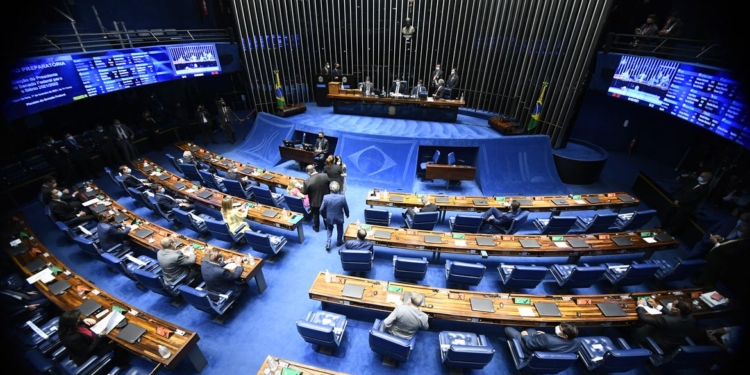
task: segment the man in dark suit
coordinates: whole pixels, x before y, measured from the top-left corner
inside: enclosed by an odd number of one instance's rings
[[[160,210],[166,213],[171,212],[175,208],[180,208],[181,210],[188,211],[195,209],[195,205],[191,203],[185,199],[173,197],[165,188],[164,186],[158,185],[153,185],[155,186],[153,190],[155,199]]]
[[[436,90],[439,85],[439,81],[442,80],[444,74],[439,63],[438,63],[432,73],[430,77],[430,85]]]
[[[241,121],[231,108],[227,106],[225,101],[222,100],[219,104],[218,111],[220,122],[221,127],[227,135],[231,144],[234,144],[236,140],[235,137],[235,132],[233,124],[233,120]]]
[[[321,70],[321,75],[330,80],[331,76],[331,70],[330,63],[327,61],[325,61],[323,66]]]
[[[750,223],[750,211],[740,215],[739,219],[734,217],[729,217],[718,222],[707,231],[706,231],[701,240],[697,242],[684,259],[703,259],[715,245],[719,243],[740,238],[740,228],[743,223]]]
[[[174,285],[176,281],[184,276],[186,281],[190,280],[196,277],[201,272],[196,268],[192,267],[195,263],[196,259],[196,255],[191,247],[185,246],[182,251],[176,249],[175,243],[170,237],[165,237],[160,241],[161,249],[157,253],[157,259],[161,268],[164,281],[169,285]]]
[[[124,163],[117,153],[116,149],[117,149],[115,141],[110,132],[106,132],[100,124],[97,124],[94,130],[91,134],[91,139],[97,152],[101,153],[105,160],[107,166],[113,167]]]
[[[69,203],[62,199],[64,195],[59,189],[56,188],[51,191],[51,199],[49,203],[49,207],[52,215],[56,220],[64,222],[72,222],[68,225],[76,225],[85,222],[96,220],[96,217],[90,214],[78,204]]]
[[[453,68],[446,82],[446,87],[450,88],[451,89],[458,88],[459,80],[459,76],[457,73],[457,69]]]
[[[215,249],[208,250],[208,258],[204,259],[201,265],[201,272],[206,291],[216,294],[225,294],[231,290],[234,294],[234,298],[248,288],[247,284],[241,281],[241,275],[243,270],[241,257],[237,256],[228,261],[225,261],[220,251]],[[217,300],[218,296],[214,297],[212,294],[211,298]]]
[[[320,211],[325,220],[327,233],[326,250],[330,250],[331,238],[334,226],[336,226],[337,236],[337,241],[336,246],[340,246],[344,244],[343,239],[343,229],[344,217],[349,218],[349,209],[348,204],[344,195],[339,194],[340,190],[340,186],[338,182],[333,181],[329,183],[330,194],[325,195],[321,204]]]
[[[368,250],[372,253],[374,253],[373,247],[373,243],[366,240],[367,231],[363,229],[358,229],[357,234],[357,239],[346,241],[344,245],[346,249],[355,250]]]
[[[339,63],[334,63],[334,67],[331,72],[331,79],[335,81],[340,81],[343,74]]]
[[[421,196],[421,202],[423,206],[420,209],[419,207],[409,208],[404,212],[403,211],[402,216],[405,220],[408,215],[412,220],[415,214],[421,212],[433,212],[438,211],[438,206],[435,204],[429,201],[429,197],[426,195]],[[407,226],[403,224],[402,228],[406,228]]]
[[[712,172],[702,172],[695,183],[688,184],[681,189],[673,203],[664,215],[661,221],[664,229],[671,233],[678,232],[685,223],[697,210],[699,204],[707,195],[709,191],[709,183],[712,177]]]
[[[93,179],[100,177],[94,170],[92,166],[91,156],[88,150],[83,147],[78,142],[70,133],[65,133],[63,141],[64,147],[68,152],[69,159],[77,169],[81,177],[89,177]]]
[[[313,150],[315,154],[314,158],[316,161],[317,166],[317,170],[320,170],[328,154],[329,150],[329,142],[325,137],[324,132],[321,131],[318,133],[318,137],[315,141]]]
[[[110,130],[110,135],[116,142],[122,153],[125,162],[129,163],[138,158],[137,152],[133,143],[134,137],[134,132],[127,126],[121,123],[119,119],[115,119],[112,127]]]
[[[675,300],[669,308],[665,308],[653,299],[648,299],[648,305],[661,311],[661,315],[650,316],[645,310],[646,302],[644,299],[640,299],[636,309],[639,321],[645,324],[635,330],[634,336],[637,341],[645,346],[647,342],[646,338],[651,337],[663,349],[665,353],[670,353],[685,342],[685,338],[689,335],[694,328],[695,324],[695,318],[691,315],[692,311],[691,305],[686,301]]]
[[[197,108],[196,113],[198,120],[199,129],[200,129],[203,135],[204,143],[208,144],[209,138],[213,144],[217,143],[214,137],[213,132],[211,119],[211,115],[202,103]]]
[[[52,198],[52,191],[57,189],[63,193],[60,197],[63,201],[67,202],[77,208],[81,208],[82,204],[76,199],[79,191],[75,191],[71,194],[68,189],[58,188],[56,180],[53,176],[46,176],[43,180],[41,191],[41,196],[43,204],[49,204]]]
[[[365,82],[362,83],[361,91],[363,95],[370,95],[374,94],[375,89],[374,84],[370,81],[370,77],[369,76],[365,78]]]
[[[411,96],[417,97],[418,96],[423,92],[426,97],[427,91],[427,90],[423,83],[423,80],[419,79],[417,83],[413,88],[411,92]]]
[[[534,329],[529,329],[520,332],[512,327],[505,327],[506,340],[519,339],[523,350],[526,355],[533,355],[534,352],[538,351],[564,353],[576,353],[580,347],[580,342],[573,340],[579,334],[576,326],[570,323],[563,322],[555,327],[555,334],[547,334],[542,331],[538,331]]]
[[[142,191],[147,187],[152,185],[145,179],[139,179],[135,177],[131,174],[132,170],[126,165],[122,165],[119,169],[122,178],[123,184],[127,187],[131,187],[136,189]]]
[[[393,96],[395,94],[400,95],[404,95],[406,92],[406,86],[405,84],[401,82],[401,78],[399,77],[395,77],[395,79],[390,88],[390,92]]]
[[[497,208],[493,207],[481,215],[483,221],[481,229],[484,228],[486,223],[491,224],[488,229],[493,233],[497,233],[498,228],[504,232],[509,228],[513,220],[521,214],[520,204],[518,201],[514,201],[509,205],[508,211],[504,212]]]
[[[122,244],[124,248],[129,248],[128,234],[131,230],[131,226],[124,226],[121,224],[115,222],[115,216],[113,215],[98,223],[97,228],[97,233],[100,245],[103,250],[106,251],[118,245]]]
[[[750,224],[744,223],[739,228],[740,235],[739,238],[722,242],[715,241],[716,243],[706,257],[706,264],[700,277],[693,280],[696,285],[714,287],[721,280],[726,285],[738,286],[744,284],[745,272],[746,274],[744,258],[747,256],[747,249],[750,248]]]
[[[250,181],[247,177],[240,174],[238,169],[235,165],[226,172],[225,177],[226,179],[238,181],[245,190],[249,189],[251,185]]]
[[[308,196],[310,203],[310,209],[312,217],[312,227],[315,232],[319,232],[320,216],[320,209],[325,195],[329,193],[329,188],[330,181],[327,175],[322,173],[318,173],[313,165],[308,165],[306,171],[310,177],[305,181],[300,190],[302,194],[304,194]]]
[[[60,180],[69,182],[72,181],[73,173],[73,167],[68,157],[66,149],[59,144],[55,142],[51,136],[44,136],[42,139],[42,144],[40,147],[42,155],[48,165],[54,168]]]
[[[438,99],[442,99],[445,88],[445,83],[443,79],[440,79],[437,84],[437,87],[434,94],[433,93],[433,98]]]

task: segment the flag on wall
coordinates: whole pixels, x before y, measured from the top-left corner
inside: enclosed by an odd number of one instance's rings
[[[546,89],[548,85],[548,82],[543,82],[542,90],[538,99],[534,106],[531,116],[531,118],[527,126],[527,130],[533,130],[538,124],[543,104],[543,99]]]
[[[279,70],[274,70],[275,78],[275,93],[278,107],[283,109],[286,105],[284,95],[280,81],[279,74]]]

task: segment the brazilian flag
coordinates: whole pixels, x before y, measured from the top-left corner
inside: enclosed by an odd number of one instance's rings
[[[532,113],[531,118],[527,126],[527,130],[532,130],[537,127],[542,109],[543,105],[543,99],[546,89],[548,86],[548,82],[543,82],[542,90],[538,99],[535,105]]]
[[[274,70],[275,78],[275,93],[278,107],[283,109],[286,105],[286,104],[282,87],[280,81],[279,74],[279,70]]]

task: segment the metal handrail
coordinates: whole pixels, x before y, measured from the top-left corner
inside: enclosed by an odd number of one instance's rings
[[[609,51],[622,53],[647,55],[675,60],[683,60],[706,63],[719,66],[725,65],[726,61],[726,53],[721,49],[722,45],[714,41],[679,38],[674,38],[659,36],[646,36],[631,34],[619,34],[611,33],[602,48]],[[637,40],[640,42],[632,43]]]

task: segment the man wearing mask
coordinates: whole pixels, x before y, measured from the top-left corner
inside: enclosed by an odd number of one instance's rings
[[[423,80],[420,79],[414,87],[411,92],[411,96],[414,97],[418,97],[421,93],[425,95],[426,97],[427,91],[427,90],[423,83]]]
[[[578,330],[576,326],[570,323],[563,322],[556,326],[554,334],[547,334],[542,331],[538,331],[532,328],[520,332],[512,327],[505,327],[506,340],[518,339],[525,354],[530,355],[537,351],[563,353],[576,353],[580,347],[580,343],[574,340],[578,334]]]
[[[363,83],[362,84],[361,91],[364,95],[368,96],[373,94],[374,92],[374,86],[372,82],[371,83],[370,78],[369,76],[365,78],[365,82]]]
[[[68,153],[69,158],[78,171],[81,177],[99,178],[98,174],[93,169],[91,161],[91,156],[87,149],[83,148],[78,142],[70,133],[66,133],[63,140],[64,146]]]
[[[391,94],[396,95],[402,95],[405,93],[406,89],[405,84],[402,83],[400,77],[397,76],[390,89]]]
[[[162,212],[168,213],[172,211],[173,208],[178,208],[184,211],[192,211],[196,206],[185,199],[173,197],[165,188],[164,186],[155,184],[153,190],[157,204]]]
[[[701,173],[695,182],[686,184],[678,193],[677,197],[661,219],[662,227],[670,233],[677,233],[682,227],[688,219],[696,213],[698,206],[707,195],[709,191],[709,183],[712,178],[712,173],[707,171]]]
[[[123,183],[126,188],[131,187],[136,189],[142,191],[147,187],[152,185],[145,179],[139,179],[131,175],[132,171],[128,166],[124,165],[119,168]]]
[[[196,113],[198,120],[198,124],[204,139],[204,143],[208,144],[209,138],[213,144],[217,143],[214,137],[213,132],[211,120],[211,114],[207,110],[204,105],[200,104],[197,108]]]
[[[110,133],[115,140],[122,153],[126,163],[129,163],[138,158],[137,152],[133,143],[134,137],[134,132],[127,126],[121,123],[119,119],[115,119],[111,128]]]
[[[321,75],[330,80],[331,76],[331,68],[329,62],[326,61],[323,66],[321,70]]]
[[[66,200],[65,194],[60,189],[54,188],[51,193],[51,199],[49,203],[50,211],[55,220],[69,223],[69,225],[77,225],[86,222],[96,220],[95,216],[88,213],[86,208],[81,208],[81,204],[75,204],[69,199]]]
[[[315,141],[314,146],[314,150],[315,154],[314,158],[316,161],[318,171],[322,168],[322,165],[326,158],[328,154],[329,150],[329,142],[325,137],[322,131],[318,133],[318,137]]]
[[[43,180],[41,191],[41,199],[44,204],[48,204],[52,199],[52,191],[56,189],[64,194],[60,198],[65,201],[78,208],[82,208],[82,204],[76,199],[79,191],[75,191],[71,194],[68,189],[59,188],[55,178],[51,176],[46,176]]]
[[[459,77],[455,68],[453,68],[446,82],[446,87],[450,89],[451,89],[451,99],[455,99],[458,92],[459,78]]]
[[[432,72],[430,81],[431,87],[433,87],[435,91],[433,92],[436,92],[439,85],[439,82],[442,80],[443,76],[443,72],[441,68],[440,64],[436,64],[435,70]]]
[[[241,121],[231,108],[227,106],[226,102],[222,100],[220,103],[218,111],[221,127],[227,135],[231,144],[234,144],[236,140],[235,137],[235,131],[233,125],[233,120]]]
[[[117,153],[115,140],[110,133],[105,131],[101,124],[97,124],[94,130],[91,134],[91,139],[97,152],[101,153],[105,160],[106,165],[113,168],[124,163]]]

